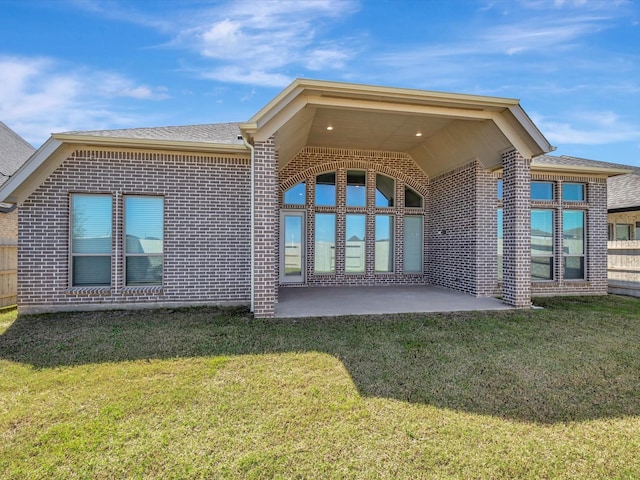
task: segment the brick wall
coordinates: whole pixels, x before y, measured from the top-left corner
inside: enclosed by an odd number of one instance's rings
[[[531,204],[530,195],[530,160],[523,157],[516,151],[511,151],[503,154],[503,200],[504,222],[503,265],[503,297],[505,302],[517,308],[529,308],[531,304],[531,259],[530,208]]]
[[[205,155],[157,153],[119,149],[106,149],[93,151],[77,151],[60,166],[19,208],[19,302],[21,311],[48,311],[92,306],[199,304],[249,303],[250,289],[250,160],[246,158],[220,157]],[[69,273],[69,199],[71,193],[106,193],[112,195],[114,232],[112,250],[112,284],[110,288],[70,288]],[[162,195],[165,200],[164,278],[162,287],[125,287],[122,256],[123,198],[126,194]]]
[[[478,252],[477,229],[478,176],[480,169],[476,162],[472,162],[431,179],[428,238],[428,276],[430,283],[471,294],[477,294],[477,276],[478,272],[477,257]]]
[[[277,269],[278,259],[277,255],[278,245],[278,214],[277,201],[278,197],[277,184],[277,154],[275,150],[274,137],[264,142],[256,142],[255,147],[254,196],[254,296],[253,304],[255,316],[259,318],[269,318],[275,316],[275,305],[277,301]]]

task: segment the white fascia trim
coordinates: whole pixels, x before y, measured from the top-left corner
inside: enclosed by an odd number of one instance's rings
[[[16,190],[53,154],[64,144],[62,142],[51,137],[8,179],[0,188],[0,202],[13,203],[18,203],[18,199],[15,195]]]
[[[509,107],[510,111],[521,125],[523,126],[529,135],[536,143],[544,153],[555,151],[557,147],[551,145],[549,142],[520,105]]]
[[[179,151],[215,152],[247,154],[248,150],[244,144],[233,144],[202,142],[182,141],[173,141],[157,139],[124,138],[116,137],[99,137],[87,135],[67,134],[53,134],[52,138],[69,143],[93,146],[126,147],[130,148],[135,147]]]

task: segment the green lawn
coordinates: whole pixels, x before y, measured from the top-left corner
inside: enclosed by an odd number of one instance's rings
[[[594,298],[537,299],[543,310],[520,312],[441,314],[260,321],[241,310],[192,309],[16,316],[15,311],[0,313],[0,470],[2,478],[356,478],[640,478],[640,299],[611,296]]]

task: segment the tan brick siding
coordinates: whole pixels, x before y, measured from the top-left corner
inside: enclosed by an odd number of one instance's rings
[[[17,244],[18,234],[18,214],[17,209],[9,213],[0,213],[0,245],[13,245]]]
[[[248,158],[227,158],[202,155],[143,152],[114,149],[108,150],[75,152],[20,206],[19,273],[19,303],[22,310],[52,310],[94,303],[116,307],[120,304],[249,303],[250,279],[250,163]],[[110,288],[69,288],[69,203],[70,193],[111,193],[113,200],[113,221],[115,225],[112,249],[112,284]],[[162,195],[165,200],[164,278],[162,287],[124,287],[122,244],[123,196],[127,194]]]

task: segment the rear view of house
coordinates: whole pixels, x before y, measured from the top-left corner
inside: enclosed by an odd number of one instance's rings
[[[245,123],[55,133],[0,191],[0,199],[20,205],[20,310],[26,311],[168,305],[250,304],[256,317],[274,317],[280,288],[371,285],[436,285],[478,296],[502,295],[505,302],[517,308],[530,308],[532,294],[604,294],[607,290],[606,177],[629,172],[621,166],[545,154],[553,149],[522,109],[518,100],[298,79]]]

